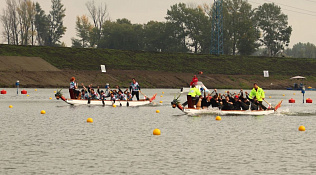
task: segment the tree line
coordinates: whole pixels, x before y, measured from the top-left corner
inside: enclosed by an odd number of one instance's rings
[[[66,10],[60,0],[51,0],[51,9],[48,14],[45,14],[38,2],[35,3],[30,0],[17,1],[15,0],[6,0],[6,8],[4,8],[1,16],[0,17],[4,30],[2,33],[8,44],[17,45],[32,45],[55,46],[61,46],[62,44],[60,40],[66,31],[66,28],[63,24],[63,19],[65,16],[65,10]]]
[[[72,47],[121,49],[126,50],[137,50],[161,52],[210,53],[211,29],[212,13],[214,12],[214,8],[212,4],[208,4],[198,5],[179,3],[172,5],[165,16],[166,22],[150,21],[145,24],[134,24],[126,18],[114,20],[109,20],[106,3],[97,5],[93,0],[85,4],[90,14],[76,17],[76,38],[72,38]],[[288,17],[282,12],[280,7],[273,3],[265,3],[256,8],[252,8],[251,4],[244,0],[223,0],[223,9],[224,53],[230,55],[250,55],[259,50],[263,51],[261,54],[268,56],[275,56],[286,53],[290,55],[289,49],[286,49],[290,41],[292,28],[288,23]],[[27,45],[63,46],[60,40],[66,31],[66,27],[63,24],[63,20],[66,10],[60,0],[51,0],[51,9],[48,14],[45,13],[38,2],[35,3],[30,0],[19,1],[13,0],[6,0],[6,7],[0,17],[4,29],[3,35],[8,44]]]

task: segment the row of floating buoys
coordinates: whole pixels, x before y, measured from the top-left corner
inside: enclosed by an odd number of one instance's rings
[[[306,103],[312,103],[312,99],[308,98],[306,99]],[[295,103],[295,99],[291,98],[290,100],[289,98],[289,103]]]
[[[2,94],[7,94],[7,91],[6,90],[2,90],[1,93]],[[26,90],[22,90],[21,93],[22,94],[27,94],[27,91]]]
[[[161,133],[160,129],[157,128],[153,130],[153,135],[161,135]],[[156,110],[156,113],[160,113],[160,110]],[[163,97],[163,95],[159,96],[162,97]],[[161,100],[160,103],[163,103]],[[161,93],[164,94],[164,92]]]
[[[302,126],[299,126],[298,130],[301,131],[305,131],[305,126],[301,125]],[[216,116],[216,118],[215,119],[219,121],[221,120],[221,117],[220,116]]]
[[[41,113],[42,114],[46,114],[46,111],[45,110],[41,110],[40,114]],[[13,108],[13,106],[11,105],[9,105],[9,108]]]
[[[158,102],[161,103],[163,103],[163,101]],[[163,95],[159,96],[162,97],[163,97]],[[164,94],[164,92],[161,93]]]

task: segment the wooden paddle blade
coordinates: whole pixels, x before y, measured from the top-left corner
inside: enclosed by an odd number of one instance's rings
[[[157,94],[158,93],[154,94],[152,98],[151,97],[150,101],[151,103],[154,99],[155,100]]]
[[[127,108],[129,106],[129,102],[127,100]]]
[[[282,100],[275,106],[274,110],[277,111],[277,109],[281,107],[281,103],[284,101]]]

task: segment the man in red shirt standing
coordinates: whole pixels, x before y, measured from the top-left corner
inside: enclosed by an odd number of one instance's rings
[[[190,84],[191,87],[194,83],[196,85],[198,81],[198,79],[196,75],[195,74]]]

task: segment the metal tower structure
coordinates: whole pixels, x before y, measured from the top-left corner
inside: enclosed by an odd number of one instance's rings
[[[210,54],[215,54],[220,55],[218,54],[223,54],[223,14],[222,9],[223,11],[223,0],[214,0],[214,2],[212,10],[212,17],[211,36],[211,49]]]

